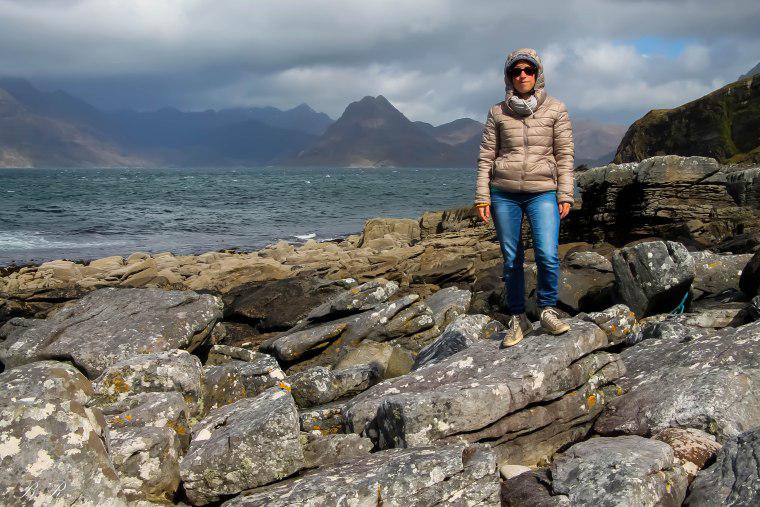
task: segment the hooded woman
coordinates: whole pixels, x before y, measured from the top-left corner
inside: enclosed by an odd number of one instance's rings
[[[559,273],[558,243],[560,220],[567,215],[573,202],[574,180],[573,169],[574,149],[571,125],[565,103],[545,93],[543,66],[535,50],[521,47],[508,55],[504,68],[505,100],[492,106],[488,113],[479,152],[475,201],[481,219],[487,222],[492,215],[504,262],[503,273],[506,294],[504,305],[510,318],[503,346],[515,345],[532,327],[525,313],[524,263],[524,248],[520,237],[523,213],[527,216],[531,229],[537,267],[537,300],[542,328],[552,334],[562,334],[570,327],[560,319],[556,309]]]

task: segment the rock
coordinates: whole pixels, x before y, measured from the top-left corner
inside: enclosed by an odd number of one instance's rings
[[[520,465],[503,464],[498,466],[501,477],[506,480],[513,478],[517,476],[526,472],[531,472],[532,468]]]
[[[600,310],[612,306],[614,298],[614,286],[615,278],[610,261],[596,252],[584,252],[572,252],[562,261],[558,291],[558,302],[574,312]]]
[[[580,319],[590,321],[596,324],[606,333],[611,344],[628,343],[633,343],[637,340],[636,337],[641,330],[640,326],[633,312],[625,305],[621,304],[617,304],[603,311],[577,315],[576,317]]]
[[[711,294],[717,294],[730,289],[738,290],[740,276],[752,257],[750,254],[727,255],[718,254],[708,251],[690,253],[695,262],[695,277],[692,285],[693,289],[699,290]]]
[[[665,443],[636,436],[625,436],[613,438],[596,438],[573,445],[551,464],[552,488],[554,494],[566,496],[572,506],[619,505],[642,506],[680,506],[686,494],[687,484],[686,473],[675,461],[672,449]]]
[[[412,501],[419,505],[497,505],[499,501],[499,481],[493,454],[484,446],[468,446],[463,443],[441,447],[382,451],[349,463],[317,469],[314,473],[278,484],[245,493],[226,502],[224,507],[264,505],[273,507],[299,505],[404,505]]]
[[[350,461],[355,458],[368,457],[373,446],[372,441],[355,434],[341,434],[323,435],[318,433],[306,435],[303,449],[305,468],[312,468]]]
[[[179,470],[180,442],[175,432],[168,427],[137,427],[117,429],[109,433],[109,451],[123,488],[127,500],[144,500],[164,503],[171,502],[180,481]]]
[[[757,505],[760,501],[760,475],[758,465],[758,455],[760,455],[760,427],[740,434],[728,440],[718,453],[715,463],[699,473],[691,486],[689,494],[684,505],[691,507],[725,505]]]
[[[399,288],[398,283],[380,278],[360,285],[340,293],[310,312],[307,317],[308,320],[327,320],[371,309],[388,300]]]
[[[718,329],[728,327],[739,327],[754,320],[745,303],[741,308],[708,309],[697,312],[691,312],[680,315],[673,320],[680,322],[687,326]]]
[[[321,406],[299,410],[300,427],[302,431],[307,432],[318,431],[322,434],[326,434],[343,433],[345,429],[345,419],[342,413],[345,402],[331,402]]]
[[[688,292],[695,275],[694,260],[682,244],[670,241],[652,241],[637,244],[614,251],[612,260],[618,289],[623,300],[638,317],[673,310]]]
[[[667,320],[641,329],[646,339],[620,352],[628,373],[616,381],[625,391],[624,395],[610,402],[595,424],[595,431],[607,435],[627,434],[648,435],[668,427],[695,428],[712,434],[721,442],[757,425],[760,417],[760,364],[757,360],[760,349],[760,321],[737,328],[728,328],[717,331],[688,326]]]
[[[459,317],[447,326],[439,337],[429,345],[422,349],[415,360],[412,370],[417,370],[425,366],[435,364],[452,355],[471,346],[476,340],[493,339],[505,328],[498,322],[485,315],[464,315]]]
[[[288,362],[296,360],[300,358],[308,352],[321,349],[325,347],[347,329],[348,323],[344,321],[342,322],[332,322],[319,326],[299,331],[277,338],[267,350],[271,349],[280,360]]]
[[[356,284],[355,280],[336,282],[312,276],[288,278],[252,285],[238,287],[225,296],[225,300],[229,300],[231,308],[230,316],[239,320],[243,319],[252,324],[261,332],[286,330],[294,326],[310,312],[324,302]]]
[[[279,369],[279,365],[273,357],[256,351],[238,347],[220,344],[213,346],[209,352],[205,365],[208,366],[225,364],[235,360],[258,364],[261,368],[265,369],[267,373],[274,370]]]
[[[365,338],[366,339],[382,342],[405,336],[409,336],[433,327],[435,323],[434,322],[432,310],[424,303],[420,302],[415,302],[394,315],[385,325],[379,326],[368,333]],[[411,295],[405,296],[408,300]]]
[[[2,334],[9,337],[0,345],[0,360],[9,368],[39,359],[54,358],[70,360],[91,378],[97,377],[110,365],[135,355],[174,349],[193,349],[203,342],[222,313],[221,299],[210,295],[201,295],[187,291],[166,291],[158,289],[119,289],[107,288],[94,291],[44,320],[13,319],[3,326]]]
[[[193,428],[190,449],[180,464],[180,473],[187,497],[193,505],[200,505],[281,479],[299,470],[303,465],[303,455],[299,440],[298,415],[292,398],[286,390],[274,387],[255,398],[246,398],[213,411]]]
[[[379,372],[377,367],[373,365],[359,365],[340,370],[333,370],[324,367],[318,366],[308,370],[294,374],[286,379],[290,385],[293,398],[299,407],[311,407],[323,404],[345,396],[349,396],[365,390],[377,382],[379,378]]]
[[[153,427],[164,428],[169,428],[176,433],[183,451],[187,449],[190,441],[190,427],[189,423],[190,413],[186,402],[179,392],[146,392],[135,394],[121,401],[110,404],[102,410],[109,428],[118,431],[127,428]]]
[[[365,340],[352,350],[341,360],[335,365],[335,369],[344,369],[352,366],[365,365],[373,365],[378,369],[378,373],[381,379],[393,378],[407,373],[411,370],[414,360],[410,353],[400,347],[391,345],[387,343],[382,343],[369,340]]]
[[[458,316],[466,314],[469,311],[472,294],[469,290],[451,287],[437,291],[424,301],[433,313],[433,318],[436,326],[442,329],[455,320]]]
[[[739,285],[742,292],[750,298],[760,294],[760,250],[754,254],[754,255],[746,265],[742,271],[740,278]]]
[[[227,405],[244,398],[251,398],[257,396],[266,390],[274,386],[278,386],[285,377],[285,373],[281,369],[274,358],[265,354],[253,352],[255,360],[251,361],[232,359],[221,364],[207,366],[203,367],[203,409],[205,413],[217,408]]]
[[[363,232],[360,247],[367,247],[370,241],[384,236],[390,233],[398,236],[407,245],[414,241],[419,241],[421,233],[418,220],[410,219],[378,218],[374,218],[366,221]]]
[[[93,383],[94,392],[92,403],[101,407],[106,407],[113,403],[122,401],[139,393],[156,392],[177,392],[182,395],[192,415],[199,413],[202,391],[202,368],[199,358],[182,350],[171,350],[152,354],[140,354],[109,366]]]
[[[513,451],[517,453],[533,435],[536,442],[551,442],[540,448],[542,453],[552,453],[589,428],[591,422],[583,415],[593,417],[604,405],[606,397],[597,392],[622,373],[623,367],[617,355],[596,351],[608,345],[607,337],[595,324],[573,320],[571,330],[562,335],[531,334],[513,348],[501,349],[498,341],[482,340],[440,362],[400,377],[384,381],[348,401],[344,412],[349,430],[369,437],[381,448],[422,446],[443,440],[467,439],[496,441],[504,437],[497,452],[500,462]],[[575,429],[574,420],[579,408],[565,418],[568,407],[579,407],[581,431]],[[580,397],[576,390],[595,396],[593,402],[578,403]],[[552,400],[558,404],[546,410],[539,409]],[[546,433],[532,435],[538,427]],[[512,464],[530,464],[511,460]],[[547,456],[530,456],[531,460]]]
[[[522,507],[526,506],[537,507],[565,507],[569,506],[569,501],[563,497],[554,497],[551,493],[551,479],[548,475],[546,468],[533,471],[529,471],[506,479],[503,483],[501,494],[501,505],[507,507]]]
[[[727,189],[738,205],[753,207],[760,210],[760,168],[756,167],[746,169],[732,172],[726,175],[727,181]]]
[[[15,505],[25,499],[25,504],[48,505],[59,504],[123,505],[120,483],[107,453],[104,441],[105,423],[102,412],[84,406],[92,392],[90,382],[75,368],[70,365],[53,361],[42,361],[23,365],[0,374],[0,383],[3,387],[0,399],[0,468],[0,504]]]
[[[667,443],[673,450],[675,457],[687,473],[689,482],[691,482],[700,470],[704,467],[707,462],[712,460],[716,453],[723,447],[715,441],[715,437],[695,428],[667,428],[654,434],[651,438]]]

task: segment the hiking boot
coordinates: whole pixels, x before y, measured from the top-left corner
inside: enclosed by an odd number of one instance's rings
[[[510,316],[510,318],[504,336],[503,335],[501,346],[504,347],[510,347],[520,342],[526,334],[527,334],[532,330],[532,326],[525,313]]]
[[[542,328],[550,334],[557,335],[567,332],[570,328],[568,324],[560,320],[558,312],[554,307],[544,307],[540,313],[540,324]]]

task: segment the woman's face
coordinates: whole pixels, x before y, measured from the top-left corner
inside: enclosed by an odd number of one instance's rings
[[[515,90],[520,93],[527,93],[531,91],[535,85],[536,79],[536,69],[531,63],[524,61],[519,61],[511,68],[510,73],[512,84]],[[521,71],[523,69],[533,70],[533,73],[529,76],[527,72]]]

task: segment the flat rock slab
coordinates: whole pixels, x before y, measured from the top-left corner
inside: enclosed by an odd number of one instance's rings
[[[644,330],[648,338],[622,351],[621,356],[627,368],[627,374],[616,381],[626,393],[610,402],[595,424],[595,431],[605,435],[632,434],[645,436],[669,427],[696,428],[716,436],[719,442],[760,424],[760,321],[740,327],[715,330],[693,327],[666,320]]]
[[[304,464],[301,444],[299,440],[299,418],[293,398],[286,390],[274,386],[255,398],[247,398],[215,410],[193,427],[191,444],[187,454],[181,463],[180,472],[186,494],[192,505],[202,505],[239,492],[279,480],[299,470]]]
[[[245,493],[224,503],[224,507],[241,506],[291,506],[295,505],[332,506],[374,505],[393,506],[426,506],[433,505],[450,506],[499,505],[499,478],[493,455],[486,446],[478,445],[455,444],[448,446],[402,450],[396,449],[378,452],[349,463],[323,468],[309,475]]]
[[[476,341],[495,337],[499,330],[503,330],[503,325],[486,315],[478,314],[476,315],[465,315],[458,317],[446,327],[439,337],[420,351],[413,365],[412,370],[416,370],[425,366],[437,363],[450,356],[469,347]],[[488,326],[492,322],[496,325]]]
[[[350,400],[346,405],[345,413],[348,426],[353,432],[366,435],[378,443],[381,448],[423,446],[453,435],[477,431],[530,404],[559,398],[565,393],[586,383],[599,365],[594,360],[582,361],[578,360],[609,344],[606,334],[594,323],[571,320],[571,330],[560,336],[541,334],[529,336],[513,347],[502,349],[497,341],[480,341],[440,362],[403,376],[381,382]]]
[[[222,315],[222,300],[214,296],[187,291],[166,291],[158,289],[122,289],[107,288],[94,291],[74,303],[63,308],[48,319],[13,319],[0,329],[0,335],[7,338],[0,346],[0,358],[7,368],[42,359],[54,358],[70,360],[92,378],[98,377],[109,365],[136,355],[174,349],[192,349],[204,341],[214,324]]]
[[[685,496],[688,484],[686,473],[675,461],[672,448],[663,442],[635,436],[625,436],[612,438],[602,437],[575,444],[551,464],[552,489],[554,494],[566,497],[572,506],[597,506],[601,505],[638,507],[653,506],[680,506]]]
[[[0,505],[70,505],[77,502],[82,505],[122,505],[120,483],[107,453],[104,441],[105,422],[99,410],[86,408],[85,403],[92,393],[90,382],[71,365],[53,361],[43,361],[23,365],[0,374],[0,471]]]
[[[699,473],[691,486],[685,505],[692,507],[710,507],[719,505],[742,506],[749,506],[760,505],[760,428],[756,428],[730,439],[718,453],[715,463]]]
[[[729,289],[739,290],[740,277],[744,269],[752,258],[752,254],[719,254],[707,251],[690,252],[695,262],[695,278],[691,287],[707,293],[716,294]]]

